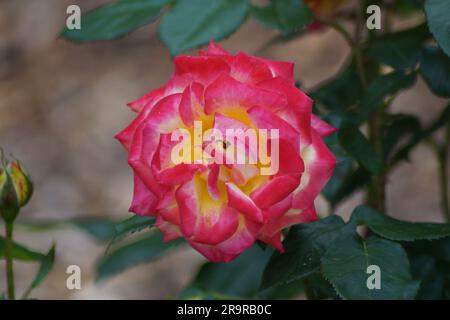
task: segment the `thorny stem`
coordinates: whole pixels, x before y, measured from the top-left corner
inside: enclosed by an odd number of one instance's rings
[[[14,300],[15,298],[14,278],[13,263],[13,257],[12,248],[13,244],[12,240],[13,232],[13,224],[6,222],[5,225],[5,230],[6,234],[5,241],[5,252],[6,266],[7,288],[7,295],[9,300]]]
[[[374,208],[383,213],[385,212],[385,173],[381,172],[373,176],[371,183],[368,190],[368,200],[367,198],[368,205]],[[373,115],[369,121],[369,139],[374,149],[378,155],[383,155],[383,131],[382,131],[384,119],[384,110],[380,107]]]
[[[365,8],[365,1],[362,1],[360,7],[357,8],[357,17],[355,29],[354,42],[353,48],[355,57],[358,74],[362,85],[364,89],[367,89],[368,84],[367,77],[364,65],[363,56],[361,46],[361,39],[363,31],[364,21],[364,13],[363,9]]]
[[[385,198],[386,200],[386,184],[385,169],[383,171],[374,175],[368,188],[367,197],[367,204],[385,214],[386,210]],[[380,107],[376,109],[369,120],[369,139],[376,153],[381,156],[384,152],[383,139],[384,141],[384,133],[385,107]],[[357,64],[363,88],[367,89],[367,83],[368,79],[364,67],[364,62],[362,59],[362,54],[358,57],[358,50],[356,56]],[[361,35],[358,30],[362,27],[364,22],[363,19],[365,5],[365,1],[362,1],[362,6],[359,11],[358,18],[358,26],[356,30],[356,37]],[[389,32],[391,23],[390,22],[391,16],[390,7],[385,7],[385,21],[384,32]],[[379,65],[373,65],[370,71],[372,76],[376,76],[379,72]]]
[[[345,38],[349,46],[352,48],[355,59],[358,76],[360,80],[363,89],[367,91],[369,80],[377,75],[379,71],[377,65],[371,65],[369,70],[366,69],[365,61],[361,44],[363,36],[364,20],[364,16],[366,5],[366,1],[361,1],[357,8],[354,37],[349,34],[347,30],[337,23],[331,22],[325,24],[333,28]],[[381,212],[385,213],[385,173],[381,172],[373,177],[367,193],[367,204]],[[383,126],[385,109],[380,107],[373,114],[369,121],[369,139],[377,154],[383,155]],[[389,29],[390,22],[386,18],[385,25],[385,30]],[[369,78],[368,70],[371,73]]]
[[[357,26],[356,25],[354,40],[348,31],[341,25],[339,23],[333,22],[325,23],[329,26],[335,30],[343,36],[347,43],[352,49],[355,57],[357,70],[361,83],[364,89],[368,88],[367,87],[367,79],[366,72],[364,66],[363,57],[361,48],[360,43],[362,32],[362,13],[358,15]]]

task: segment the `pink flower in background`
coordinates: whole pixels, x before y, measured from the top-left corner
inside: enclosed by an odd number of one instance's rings
[[[323,137],[333,133],[334,129],[311,113],[312,100],[294,86],[293,63],[269,60],[251,56],[244,53],[232,55],[211,41],[207,51],[201,51],[199,56],[177,56],[174,61],[176,71],[166,85],[147,94],[128,105],[138,114],[128,127],[116,136],[128,152],[128,161],[134,172],[134,194],[130,211],[140,215],[157,216],[156,224],[163,234],[166,242],[179,237],[184,237],[190,245],[211,261],[230,261],[252,245],[256,240],[260,240],[282,251],[282,230],[291,225],[316,220],[314,200],[332,175],[336,160],[323,141]],[[180,129],[194,133],[194,122],[202,122],[202,132],[213,129],[223,133],[228,129],[278,129],[279,167],[276,173],[269,175],[261,174],[261,163],[231,164],[208,163],[192,161],[177,163],[173,161],[172,152],[178,141],[173,141],[172,134]],[[268,143],[269,155],[274,142],[270,138]],[[242,151],[249,151],[246,144]]]

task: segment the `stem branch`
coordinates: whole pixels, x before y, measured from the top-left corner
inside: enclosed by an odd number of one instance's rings
[[[364,0],[357,9],[357,16],[355,29],[354,40],[354,44],[353,48],[356,62],[357,71],[362,85],[365,90],[368,85],[367,74],[364,66],[363,55],[361,47],[361,39],[363,34],[364,18],[364,11],[365,5]]]
[[[384,147],[383,143],[384,137],[384,131],[385,109],[389,104],[382,106],[380,105],[374,112],[369,120],[369,139],[375,151],[378,155],[382,156],[384,152]],[[385,170],[373,176],[367,192],[367,201],[368,205],[383,213],[386,213],[385,197],[386,190],[385,186],[386,176],[385,178],[386,172]],[[364,67],[364,63],[362,51],[359,45],[358,49],[355,53],[355,57],[363,88],[367,89],[369,80],[377,77],[380,72],[379,65],[372,61],[369,70],[370,74],[368,75]],[[362,33],[362,28],[364,24],[364,9],[366,6],[366,1],[362,1],[361,4],[360,10],[358,10],[358,22],[354,38],[361,37]],[[386,23],[384,32],[389,32],[389,23]],[[389,16],[389,8],[386,8],[387,14]]]
[[[14,276],[13,265],[13,243],[12,239],[13,235],[13,224],[6,221],[5,226],[5,230],[6,234],[5,241],[5,250],[6,266],[7,288],[7,294],[9,300],[14,300],[15,298]]]

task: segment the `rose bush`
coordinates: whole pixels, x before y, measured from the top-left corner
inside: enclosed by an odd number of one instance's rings
[[[166,85],[150,92],[128,106],[139,114],[128,127],[116,136],[128,152],[128,161],[134,172],[134,193],[130,211],[140,215],[157,217],[156,225],[164,235],[165,242],[183,236],[190,245],[211,261],[230,261],[252,245],[256,240],[260,240],[283,252],[282,230],[291,225],[316,220],[317,216],[314,208],[314,200],[332,175],[337,160],[321,139],[336,130],[312,114],[312,100],[294,85],[293,63],[269,60],[240,53],[232,55],[211,41],[207,51],[201,51],[199,56],[179,56],[174,59],[175,72]],[[181,128],[192,131],[194,121],[201,121],[205,130],[212,128],[224,133],[227,128],[279,129],[279,171],[271,175],[261,175],[257,164],[179,163],[174,163],[170,155],[175,143],[170,137],[173,132]]]
[[[129,152],[129,159],[135,174],[135,194],[131,210],[138,214],[117,222],[112,217],[86,216],[63,221],[16,219],[31,195],[32,187],[26,172],[17,160],[9,161],[2,156],[0,170],[0,219],[5,232],[0,237],[0,258],[5,260],[7,293],[0,292],[0,299],[15,299],[14,260],[40,262],[36,275],[21,297],[26,300],[51,270],[55,256],[54,246],[45,254],[13,241],[14,226],[24,224],[30,230],[47,230],[54,227],[75,226],[99,242],[107,244],[105,252],[96,264],[96,281],[102,281],[138,264],[155,261],[186,241],[212,261],[228,261],[242,253],[237,259],[229,263],[204,262],[181,292],[174,293],[178,299],[288,299],[304,294],[309,299],[450,299],[449,251],[450,247],[450,223],[409,222],[395,219],[399,214],[434,221],[436,208],[400,213],[387,185],[398,179],[395,170],[407,160],[420,166],[413,154],[418,146],[428,145],[434,153],[439,187],[442,218],[450,222],[448,174],[450,139],[450,43],[446,13],[450,12],[450,0],[357,1],[331,0],[271,0],[265,1],[231,0],[124,0],[113,1],[83,14],[81,29],[65,28],[60,35],[75,42],[115,39],[157,19],[160,38],[173,55],[231,36],[249,17],[275,31],[253,40],[265,40],[258,52],[293,41],[318,28],[333,28],[347,43],[350,53],[338,72],[308,92],[315,101],[315,110],[321,118],[339,128],[338,133],[324,138],[335,130],[311,114],[311,100],[293,86],[293,64],[262,59],[243,54],[231,55],[213,43],[198,57],[181,56],[175,59],[175,73],[167,85],[130,104],[139,114],[130,126],[117,136]],[[418,78],[446,104],[425,124],[412,113],[398,113],[397,96],[416,91],[415,83]],[[342,202],[357,191],[366,193],[365,203],[348,212]],[[316,220],[314,200],[319,190],[331,209]],[[207,161],[228,154],[229,150],[237,152],[238,164]],[[252,145],[259,143],[258,160],[240,163],[239,156],[247,153],[253,157]],[[367,20],[384,17],[381,30],[366,31]],[[324,189],[335,162],[322,139],[338,158],[336,170]],[[300,51],[319,42],[306,40],[295,44]],[[213,150],[202,138],[215,131]],[[276,248],[254,245],[244,252],[256,240],[263,241]],[[233,140],[223,136],[222,132],[235,129]],[[375,3],[381,11],[370,14],[368,8]],[[275,162],[276,169],[267,174],[266,166]],[[163,234],[166,241],[179,237],[178,241],[163,244]],[[247,142],[247,132],[256,134]],[[269,130],[270,140],[263,138]]]

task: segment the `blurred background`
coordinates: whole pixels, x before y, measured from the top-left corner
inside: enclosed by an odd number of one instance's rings
[[[58,38],[58,34],[65,24],[67,5],[76,4],[85,12],[107,2],[103,0],[0,0],[0,146],[20,159],[31,173],[35,186],[34,197],[21,213],[21,219],[65,219],[83,216],[111,217],[119,220],[129,217],[128,209],[132,193],[132,178],[125,152],[113,136],[128,124],[135,115],[124,105],[168,80],[173,68],[168,49],[159,41],[156,25],[148,25],[120,40],[77,45]],[[152,264],[137,266],[103,283],[94,283],[94,266],[105,250],[105,246],[96,242],[77,229],[64,228],[38,233],[17,229],[15,240],[45,252],[53,241],[57,243],[57,254],[54,270],[32,296],[42,299],[147,299],[175,297],[205,259],[192,249],[185,247]],[[295,77],[308,89],[333,76],[346,60],[349,50],[343,38],[333,30],[320,30],[290,41],[265,45],[278,34],[250,18],[230,39],[219,42],[223,47],[233,53],[240,51],[272,59],[295,61]],[[436,160],[428,146],[421,145],[413,151],[410,162],[399,165],[388,178],[388,214],[398,218],[416,221],[445,221],[440,214]],[[393,103],[393,111],[416,114],[426,126],[444,109],[445,101],[434,97],[420,79],[412,89],[401,94]],[[36,272],[38,265],[15,262],[17,290],[20,294]],[[80,265],[82,272],[82,290],[69,291],[66,287],[66,267],[73,264]],[[355,205],[361,203],[364,195],[356,194],[336,208],[336,213],[347,218]],[[413,26],[423,18],[419,16],[395,22],[395,28]],[[317,205],[320,216],[329,214],[326,202],[318,198]],[[4,263],[0,260],[0,291],[4,291]]]

